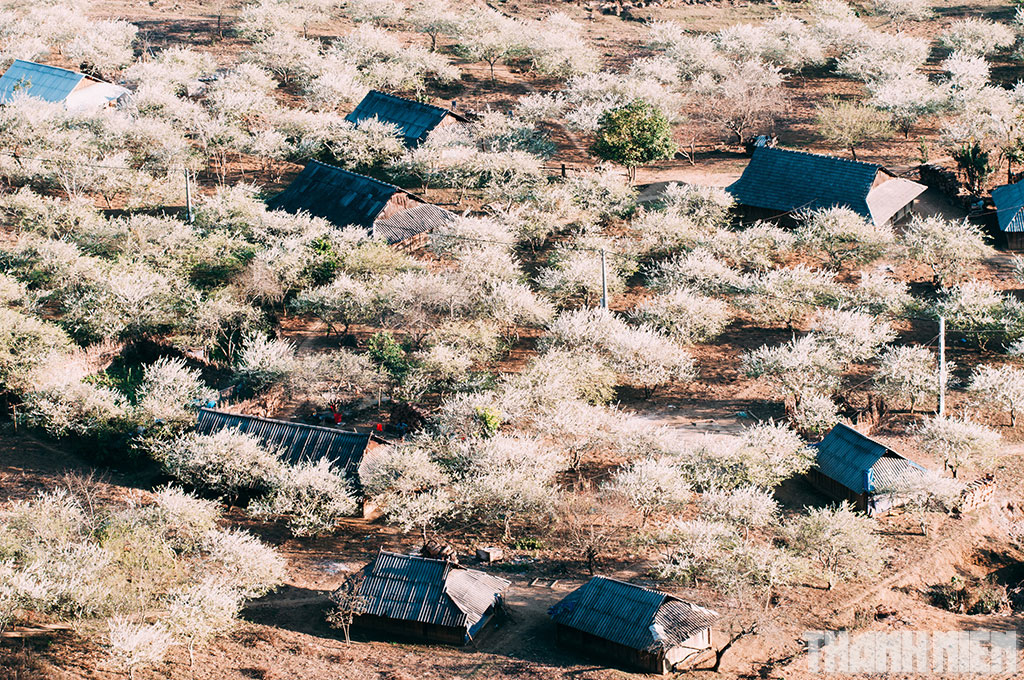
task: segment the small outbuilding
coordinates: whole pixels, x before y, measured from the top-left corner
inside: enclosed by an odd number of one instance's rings
[[[1024,181],[1012,184],[1004,185],[994,188],[991,193],[996,212],[999,229],[1006,238],[1007,248],[1011,250],[1024,250]]]
[[[880,165],[826,155],[762,145],[755,148],[751,160],[738,180],[726,188],[748,218],[789,220],[802,211],[845,206],[876,225],[895,224],[910,216],[916,199],[927,189],[924,185],[895,176]]]
[[[815,464],[808,474],[810,481],[823,492],[837,501],[848,501],[858,510],[872,516],[883,514],[901,505],[900,488],[908,487],[927,471],[923,467],[847,425],[840,423],[832,428],[822,441],[814,445],[816,452]]]
[[[712,648],[711,626],[720,618],[716,612],[682,600],[669,594],[607,577],[596,576],[549,609],[549,614],[556,625],[556,637],[558,642],[598,656],[603,656],[654,673],[665,674]]]
[[[78,72],[19,59],[14,61],[0,78],[0,104],[5,104],[20,94],[54,103],[62,103],[69,112],[91,111],[115,106],[129,96],[129,90],[124,87],[105,82]]]
[[[294,213],[305,212],[324,219],[339,227],[358,226],[367,229],[373,238],[382,240],[391,245],[414,248],[425,243],[432,229],[449,224],[456,219],[456,215],[447,210],[427,203],[417,196],[398,187],[367,176],[316,161],[311,161],[286,189],[268,201],[268,207]]]
[[[385,442],[369,433],[362,433],[300,423],[225,412],[202,407],[199,412],[195,430],[200,434],[209,435],[225,429],[232,429],[256,438],[261,444],[269,449],[280,451],[281,458],[288,463],[311,462],[327,459],[354,482],[358,483],[358,469],[365,454]]]
[[[457,645],[469,644],[493,620],[502,607],[504,594],[510,585],[510,581],[475,570],[463,568],[451,561],[399,554],[382,550],[375,559],[357,574],[355,588],[363,602],[364,612],[355,618],[354,626],[406,639]]]
[[[375,90],[371,90],[345,119],[356,125],[365,120],[375,118],[381,122],[393,124],[397,127],[406,147],[413,148],[421,144],[434,129],[461,122],[466,122],[466,118],[452,110],[400,97]]]

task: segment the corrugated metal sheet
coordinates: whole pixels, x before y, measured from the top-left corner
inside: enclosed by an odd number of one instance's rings
[[[209,434],[229,428],[254,436],[266,447],[281,450],[282,458],[291,463],[303,461],[317,461],[325,458],[332,461],[336,467],[350,477],[355,478],[371,435],[285,421],[222,412],[204,408],[199,410],[196,431],[202,434]]]
[[[739,179],[727,188],[739,205],[782,212],[827,208],[839,206],[848,207],[866,218],[872,218],[867,199],[880,166],[836,157],[773,147],[757,147],[750,162]]]
[[[453,116],[461,120],[464,118],[446,109],[388,94],[372,89],[346,118],[349,122],[357,123],[374,117],[383,122],[394,124],[400,130],[406,146],[413,147],[419,144],[446,116]]]
[[[63,102],[85,76],[82,74],[65,69],[22,60],[16,60],[0,78],[0,103],[6,103],[18,92],[52,103]]]
[[[292,213],[303,211],[325,219],[339,227],[354,225],[369,229],[394,194],[402,190],[397,187],[366,176],[312,160],[284,191],[268,201],[268,208],[279,209]]]
[[[1003,232],[1024,232],[1024,182],[1005,185],[994,188],[991,193],[997,211],[998,225]]]
[[[366,600],[367,614],[388,618],[420,622],[434,625],[465,628],[468,632],[500,598],[509,585],[509,581],[474,570],[464,569],[447,561],[381,551],[363,571],[360,593]]]
[[[374,222],[372,230],[373,236],[390,244],[398,243],[414,236],[449,224],[457,218],[455,214],[442,208],[429,204],[424,204],[415,206]]]
[[[928,188],[921,184],[902,178],[893,178],[882,183],[871,190],[867,197],[867,202],[874,224],[883,225],[889,222],[896,214],[919,196]]]
[[[717,613],[681,600],[668,594],[610,578],[596,576],[552,607],[548,612],[555,622],[636,650],[651,650],[659,648],[670,648],[683,642],[702,629],[710,627],[719,617]]]
[[[816,447],[817,451],[816,466],[822,474],[834,480],[857,494],[883,489],[896,489],[908,474],[919,474],[925,469],[846,425],[841,423],[836,425]]]

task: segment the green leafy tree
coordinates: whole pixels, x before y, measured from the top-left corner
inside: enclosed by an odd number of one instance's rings
[[[634,182],[636,167],[658,160],[671,158],[677,150],[672,138],[671,127],[667,118],[658,108],[645,101],[638,99],[627,105],[606,111],[601,117],[598,124],[597,139],[591,147],[591,153],[600,158],[620,164],[627,168],[630,183]]]

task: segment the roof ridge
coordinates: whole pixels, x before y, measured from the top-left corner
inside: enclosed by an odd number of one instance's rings
[[[755,153],[762,151],[766,152],[770,151],[785,152],[819,158],[823,158],[861,166],[871,166],[877,169],[885,169],[881,164],[846,158],[825,153],[820,153],[807,150],[782,147],[756,147]]]
[[[16,59],[12,62],[12,66],[17,63],[27,64],[40,67],[63,71],[76,75],[82,76],[83,78],[88,76],[80,71],[76,71],[62,67],[23,59]],[[100,83],[104,81],[96,81]]]
[[[358,177],[389,188],[406,193],[411,193],[406,190],[393,184],[388,183],[373,177],[314,159],[310,159],[306,167],[310,164],[315,164],[337,171]]]
[[[329,432],[333,434],[351,434],[372,437],[374,433],[363,433],[353,430],[344,430],[337,428],[332,428],[323,426],[265,417],[248,414],[240,414],[204,407],[200,407],[199,412],[205,412],[271,423],[276,423]]]
[[[375,89],[371,89],[366,96],[374,94],[426,107],[438,110],[450,114],[454,112],[449,109],[434,104],[422,102],[409,98]]]

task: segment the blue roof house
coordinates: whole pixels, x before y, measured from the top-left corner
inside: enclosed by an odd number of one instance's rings
[[[414,247],[422,244],[434,228],[449,224],[457,218],[448,210],[427,203],[418,197],[398,187],[373,178],[316,161],[311,161],[286,189],[266,202],[269,208],[284,210],[291,213],[305,212],[324,219],[339,227],[356,226],[366,228],[371,236],[392,245],[400,244],[404,247]]]
[[[366,611],[355,618],[354,626],[394,637],[456,645],[466,644],[475,639],[500,610],[509,581],[477,570],[466,569],[451,561],[402,554],[381,550],[375,558],[358,573],[353,586],[363,599]]]
[[[839,423],[821,441],[814,445],[816,452],[815,464],[808,474],[812,483],[837,501],[849,501],[858,510],[873,516],[885,513],[901,505],[900,490],[909,486],[918,478],[927,472],[924,468],[845,424]]]
[[[925,186],[906,179],[895,177],[879,165],[837,157],[775,147],[758,146],[739,179],[726,189],[750,218],[792,220],[799,212],[845,206],[876,225],[895,224],[909,215],[917,198],[926,190]]]
[[[549,615],[556,624],[556,638],[559,643],[657,674],[665,674],[688,662],[693,662],[712,646],[712,625],[720,618],[716,612],[682,600],[670,594],[611,578],[596,576],[549,609]]]
[[[996,210],[999,229],[1005,235],[1008,248],[1012,250],[1024,250],[1024,181],[997,187],[992,190],[992,197]]]
[[[4,104],[22,95],[53,103],[63,103],[68,111],[91,111],[114,105],[130,93],[126,88],[101,81],[81,73],[62,68],[16,59],[0,78],[0,104]]]
[[[346,118],[349,122],[357,124],[365,120],[375,118],[379,121],[392,124],[397,127],[406,147],[413,148],[423,142],[434,129],[466,120],[463,116],[453,111],[436,106],[392,95],[372,89]]]

